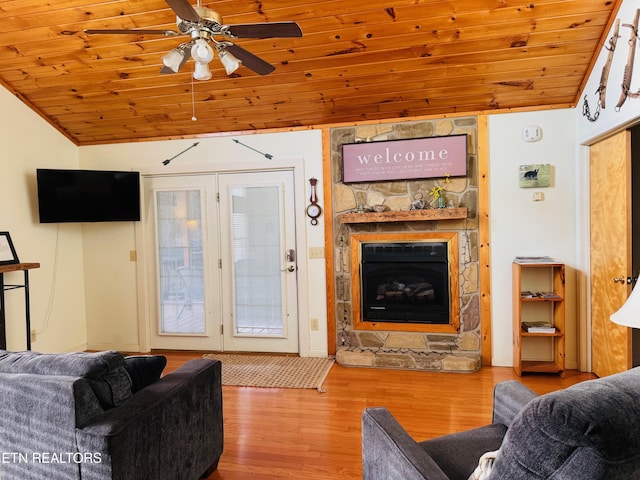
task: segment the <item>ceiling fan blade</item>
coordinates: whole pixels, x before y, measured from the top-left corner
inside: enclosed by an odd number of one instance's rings
[[[296,22],[272,22],[270,23],[240,24],[229,25],[226,31],[233,36],[240,38],[287,38],[302,37],[302,31]]]
[[[275,67],[252,53],[239,46],[233,44],[226,46],[227,50],[237,58],[242,61],[242,64],[260,75],[266,75],[274,71]]]
[[[180,33],[170,30],[166,30],[124,29],[85,29],[83,33],[90,34],[125,34],[148,35],[161,35],[169,37],[174,36],[180,35]]]
[[[169,6],[176,14],[179,18],[195,23],[200,23],[202,19],[200,16],[189,2],[188,0],[165,0]]]
[[[178,72],[189,59],[191,56],[191,48],[187,47],[183,49],[184,56],[179,65],[178,70]],[[170,74],[177,73],[168,67],[163,65],[163,66],[160,71],[161,74]],[[184,44],[180,46],[182,47],[187,45],[188,44]]]

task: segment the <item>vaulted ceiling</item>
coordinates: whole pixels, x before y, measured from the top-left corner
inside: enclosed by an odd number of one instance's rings
[[[164,0],[0,0],[0,82],[30,107],[78,145],[186,137],[230,132],[299,127],[432,115],[575,106],[621,0],[333,0],[228,0],[202,3],[217,12],[225,25],[270,22],[297,22],[304,35],[299,38],[243,38],[232,41],[275,67],[273,72],[263,76],[243,65],[229,77],[216,57],[210,64],[213,77],[205,81],[192,80],[194,61],[188,60],[177,74],[160,74],[163,56],[184,41],[185,37],[148,34],[86,34],[84,29],[165,29],[177,31],[175,13]]]

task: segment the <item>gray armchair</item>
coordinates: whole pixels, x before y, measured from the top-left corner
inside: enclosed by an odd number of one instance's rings
[[[195,480],[212,472],[217,466],[223,447],[221,362],[203,359],[192,360],[168,375],[159,378],[164,364],[142,357],[126,359],[117,352],[54,354],[0,351],[0,451],[3,461],[0,465],[0,479],[5,480]]]
[[[491,425],[422,442],[415,442],[385,408],[366,409],[363,415],[363,480],[467,480],[477,466],[480,456],[488,451],[498,450],[489,479],[522,480],[555,478],[565,480],[627,480],[640,478],[640,367],[616,375],[583,382],[563,390],[539,396],[517,381],[502,382],[495,387],[493,421]]]
[[[500,446],[508,427],[525,404],[536,397],[535,393],[517,381],[509,381],[498,384],[494,391],[493,421],[490,425],[421,442],[414,441],[385,407],[369,408],[364,411],[362,419],[363,480],[466,480],[477,466],[480,456],[488,451],[497,450]]]

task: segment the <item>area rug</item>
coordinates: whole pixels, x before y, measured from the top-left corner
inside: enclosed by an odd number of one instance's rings
[[[222,362],[222,384],[229,386],[244,386],[270,388],[281,388],[316,389],[323,393],[322,385],[334,363],[332,358],[306,357],[276,355],[259,355],[214,353],[202,355],[204,358],[217,359]]]

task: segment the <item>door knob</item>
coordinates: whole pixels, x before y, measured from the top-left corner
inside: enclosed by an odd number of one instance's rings
[[[613,282],[615,283],[626,284],[632,284],[633,282],[633,278],[631,277],[619,277],[617,276],[613,278]]]

